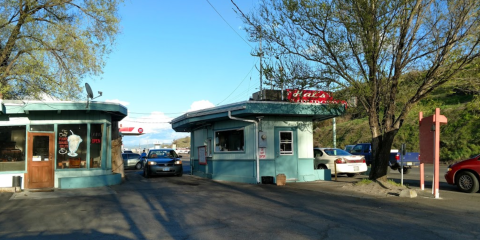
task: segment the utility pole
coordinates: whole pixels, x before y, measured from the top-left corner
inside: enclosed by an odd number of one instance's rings
[[[333,147],[336,148],[336,121],[334,117],[333,120]]]
[[[263,53],[262,48],[262,39],[261,26],[258,26],[260,39],[259,44],[259,51],[260,65],[260,100],[263,100],[263,96],[262,77],[263,73],[262,62]]]

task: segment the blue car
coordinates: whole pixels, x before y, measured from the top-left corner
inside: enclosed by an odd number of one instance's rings
[[[170,175],[183,176],[183,167],[182,163],[181,158],[173,149],[151,149],[148,154],[145,160],[144,169],[144,177],[147,178],[151,176],[158,175]]]

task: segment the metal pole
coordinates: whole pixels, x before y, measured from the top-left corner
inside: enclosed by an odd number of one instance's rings
[[[259,48],[260,54],[259,52],[260,62],[260,100],[263,100],[263,96],[262,77],[263,73],[262,62],[263,51],[262,50],[262,39],[261,28],[259,25],[260,35]]]
[[[401,164],[400,163],[401,167],[400,165],[401,169],[401,186],[403,186],[403,166],[404,152],[406,151],[405,148],[406,147],[404,142],[401,146],[401,150],[400,154]]]
[[[336,120],[337,119],[333,118],[333,147],[336,148]]]

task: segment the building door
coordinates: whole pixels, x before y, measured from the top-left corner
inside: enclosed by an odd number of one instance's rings
[[[285,174],[287,179],[296,179],[298,174],[297,167],[298,169],[298,160],[297,145],[297,133],[296,128],[283,127],[281,128],[275,128],[275,162],[276,174]]]
[[[28,164],[27,173],[27,179],[25,186],[30,189],[43,188],[54,188],[54,179],[55,145],[55,133],[30,133],[29,131],[28,135],[27,164]]]

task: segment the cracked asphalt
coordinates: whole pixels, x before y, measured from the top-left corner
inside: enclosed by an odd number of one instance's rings
[[[244,184],[209,180],[187,175],[180,177],[157,177],[146,179],[141,175],[141,171],[126,171],[126,181],[120,185],[102,188],[71,190],[59,190],[52,193],[44,192],[0,193],[0,239],[223,239],[435,239],[480,239],[480,231],[478,227],[480,194],[465,194],[449,188],[441,192],[442,199],[435,199],[423,192],[416,198],[378,197],[343,191],[341,185],[352,178],[339,178],[339,182],[289,183],[285,186]]]

